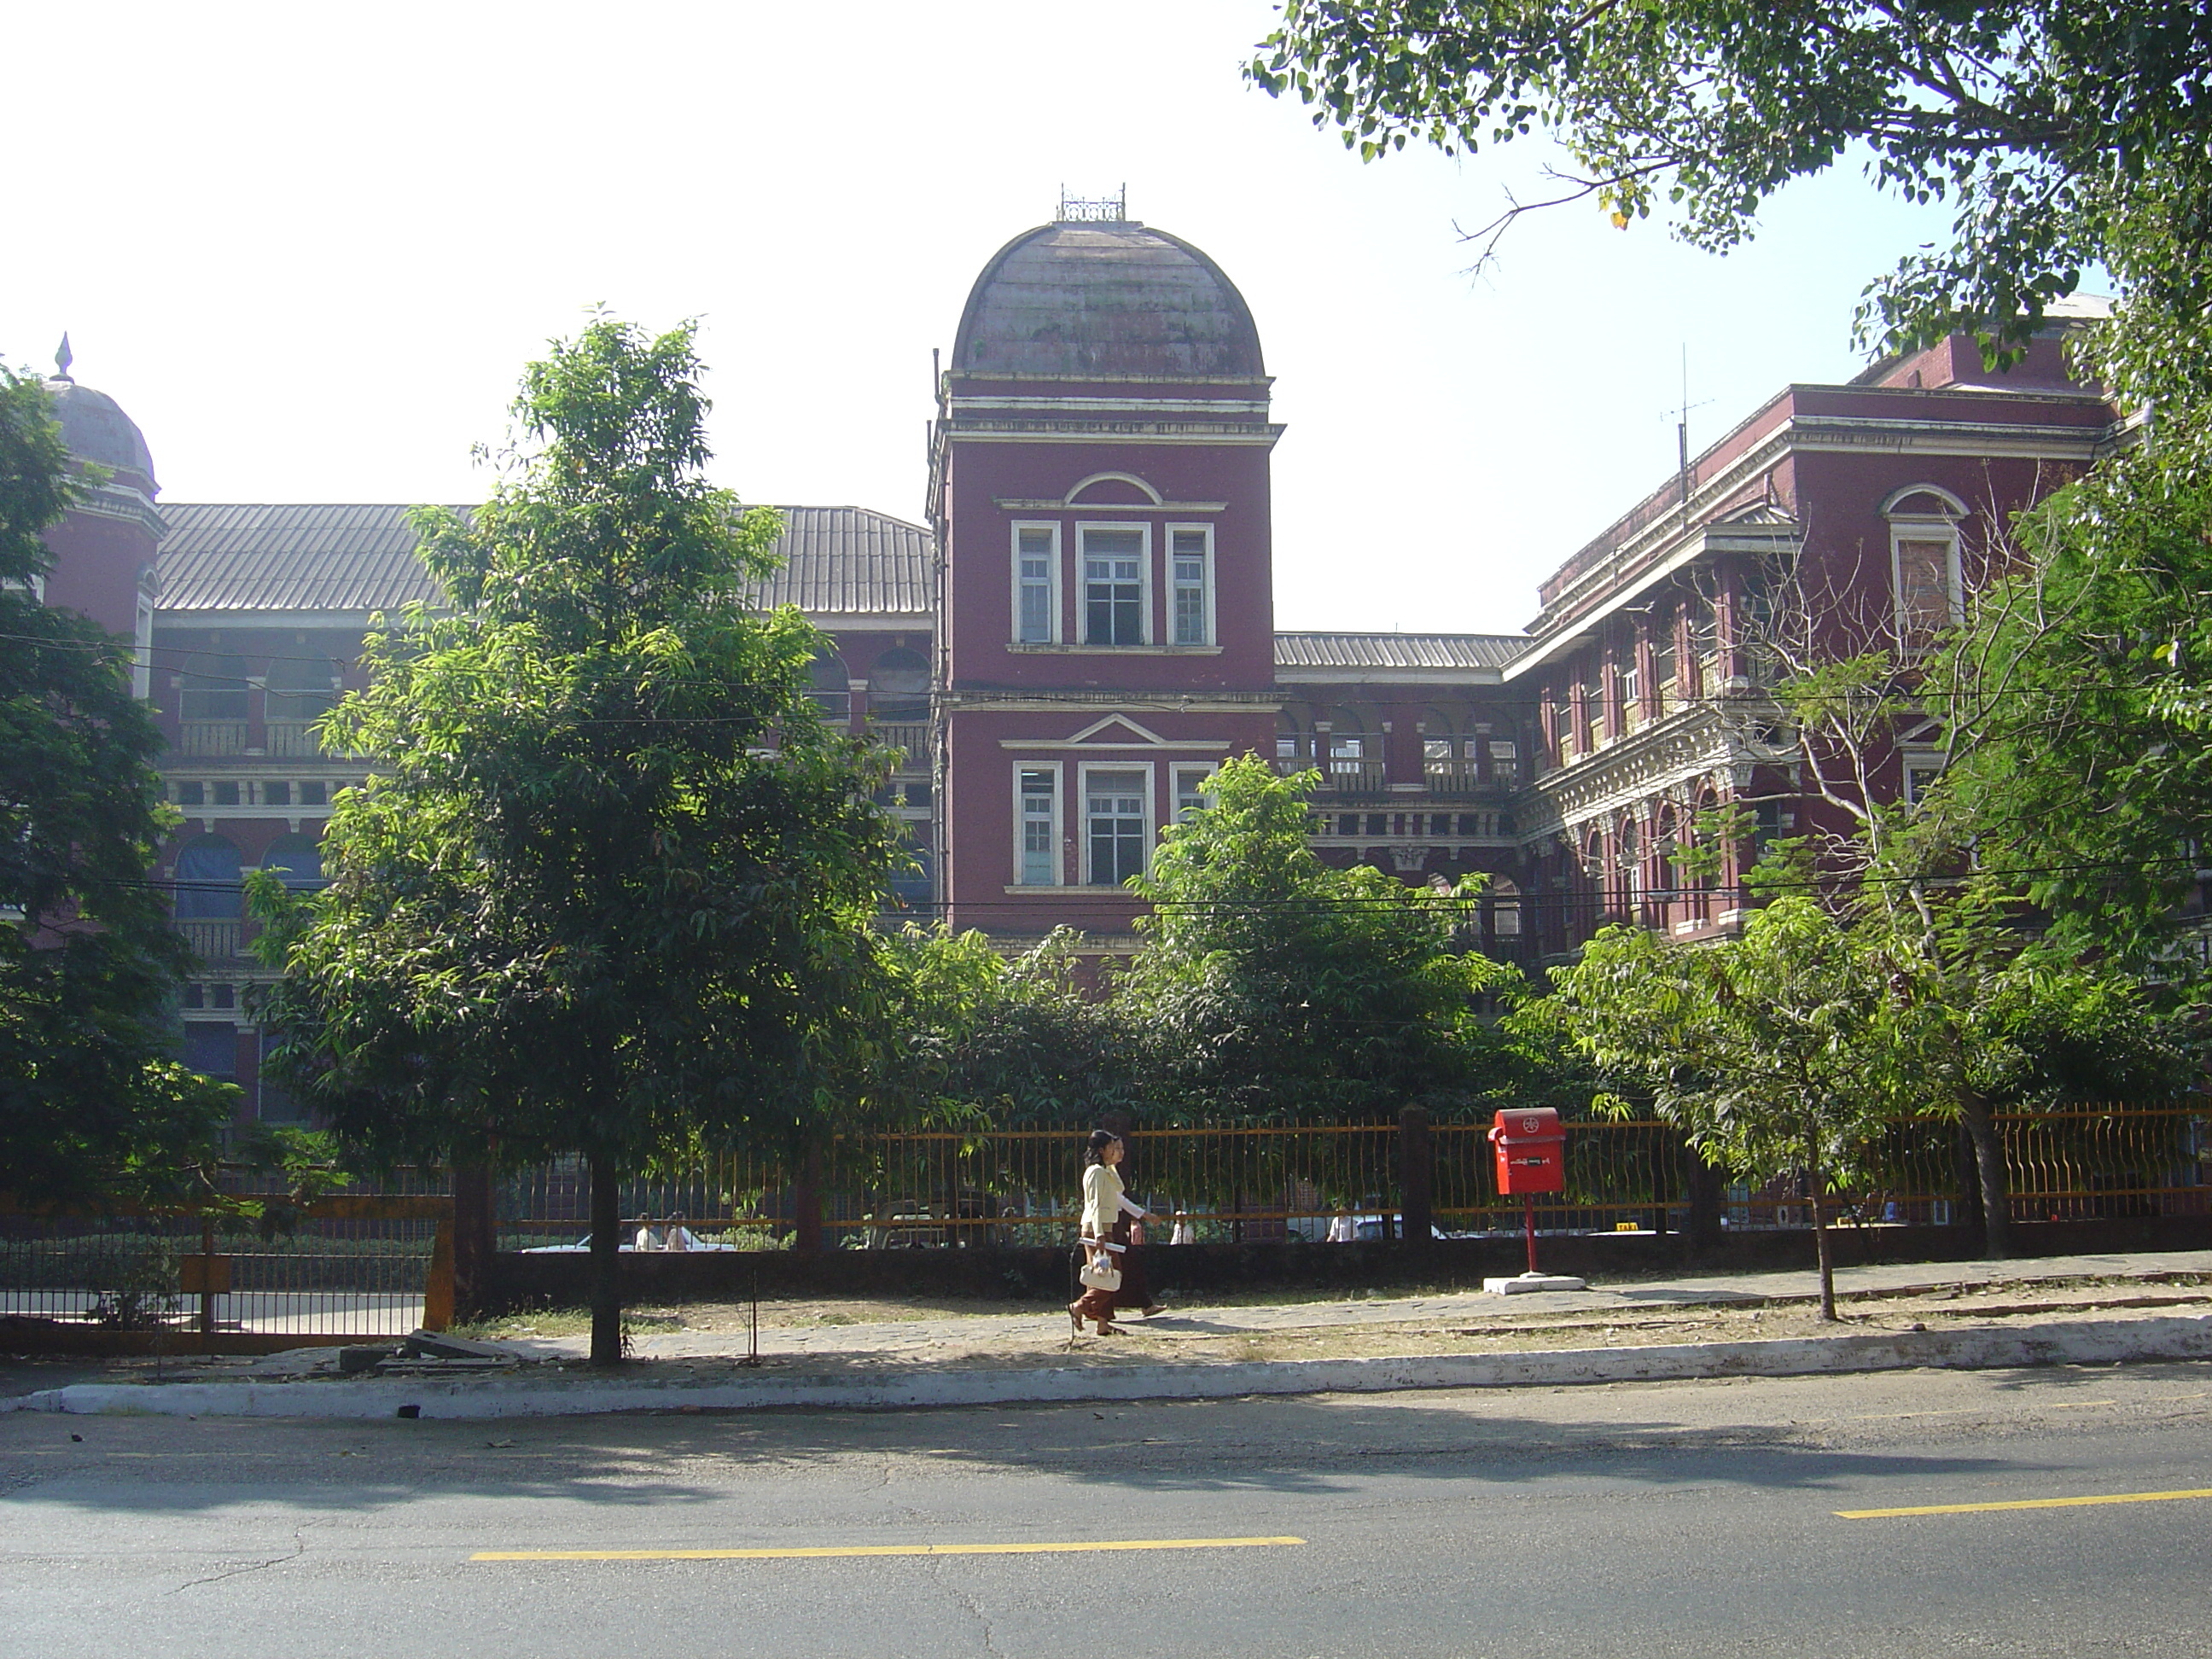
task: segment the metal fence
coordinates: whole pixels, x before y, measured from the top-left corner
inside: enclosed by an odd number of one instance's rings
[[[625,1229],[681,1223],[700,1243],[742,1249],[789,1248],[803,1209],[820,1215],[826,1244],[851,1248],[1057,1245],[1076,1235],[1086,1127],[839,1136],[811,1172],[770,1159],[725,1157],[626,1183],[620,1200]],[[1128,1133],[1122,1171],[1129,1188],[1176,1237],[1195,1243],[1391,1236],[1402,1204],[1405,1148],[1395,1125],[1139,1129]],[[2099,1105],[2001,1116],[2014,1219],[2029,1220],[2212,1213],[2212,1105]],[[1549,1232],[1683,1229],[1698,1171],[1679,1131],[1659,1121],[1578,1121],[1568,1127],[1566,1191],[1539,1203],[1538,1225]],[[1975,1176],[1957,1125],[1918,1118],[1896,1122],[1864,1152],[1859,1181],[1826,1202],[1831,1217],[1857,1224],[1943,1224],[1961,1218]],[[1521,1204],[1498,1197],[1486,1123],[1438,1124],[1428,1130],[1431,1219],[1446,1234],[1518,1233]],[[568,1160],[507,1176],[495,1203],[501,1249],[579,1249],[588,1231],[589,1183],[580,1164]],[[1758,1188],[1717,1177],[1723,1224],[1739,1231],[1809,1226],[1807,1195],[1790,1182]]]
[[[393,1336],[449,1322],[453,1307],[451,1200],[446,1198],[374,1194],[325,1199],[307,1206],[292,1224],[266,1233],[255,1219],[117,1207],[92,1214],[0,1209],[0,1315],[117,1333],[172,1333],[204,1339],[250,1338],[261,1346]]]

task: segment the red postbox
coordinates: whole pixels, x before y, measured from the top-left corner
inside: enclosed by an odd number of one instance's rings
[[[1528,1271],[1522,1282],[1532,1285],[1543,1279],[1537,1266],[1534,1194],[1564,1192],[1565,1129],[1554,1109],[1527,1108],[1498,1111],[1488,1136],[1495,1149],[1497,1184],[1500,1194],[1522,1196]],[[1571,1281],[1577,1289],[1581,1281]]]
[[[1557,1193],[1565,1189],[1564,1152],[1565,1132],[1555,1109],[1529,1108],[1498,1111],[1488,1136],[1495,1148],[1498,1190],[1502,1196]]]

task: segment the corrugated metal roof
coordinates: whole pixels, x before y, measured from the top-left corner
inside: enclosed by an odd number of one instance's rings
[[[416,555],[416,538],[405,522],[406,507],[396,504],[164,504],[161,513],[173,528],[161,546],[161,609],[171,611],[363,611],[395,609],[412,599],[435,599],[438,591]],[[931,611],[932,544],[927,530],[882,514],[854,507],[782,507],[787,528],[779,546],[787,563],[760,595],[764,605],[793,603],[811,615],[911,615],[926,620]]]
[[[404,520],[407,507],[392,504],[164,504],[161,511],[172,528],[160,547],[161,608],[169,611],[331,611],[353,612],[393,609],[410,600],[436,599],[436,588],[416,555],[416,538]]]
[[[933,540],[927,529],[872,510],[853,507],[783,507],[786,530],[779,546],[786,564],[761,593],[764,605],[793,604],[811,616],[866,615],[910,615],[925,619],[933,612]]]
[[[1274,659],[1279,668],[1455,670],[1501,666],[1526,648],[1530,642],[1527,635],[1316,632],[1278,633]]]

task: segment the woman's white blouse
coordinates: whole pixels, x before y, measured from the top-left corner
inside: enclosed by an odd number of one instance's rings
[[[1084,1237],[1102,1238],[1109,1232],[1126,1202],[1123,1198],[1124,1185],[1115,1168],[1103,1164],[1094,1164],[1086,1170],[1084,1178],[1084,1203],[1080,1227]]]

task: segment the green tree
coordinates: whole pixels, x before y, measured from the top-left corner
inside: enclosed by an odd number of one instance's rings
[[[1482,1076],[1482,1057],[1498,1041],[1480,1014],[1480,994],[1517,986],[1517,975],[1457,943],[1476,911],[1480,883],[1471,877],[1447,893],[1409,887],[1372,868],[1331,869],[1310,848],[1305,797],[1316,778],[1282,779],[1257,757],[1231,759],[1206,786],[1211,803],[1164,833],[1150,873],[1129,884],[1154,909],[1139,922],[1147,941],[1115,994],[1127,1030],[1142,1036],[1153,1099],[1171,1115],[1265,1122],[1385,1121],[1410,1103],[1463,1109]]]
[[[1846,1182],[1884,1120],[1883,981],[1849,931],[1814,898],[1792,894],[1755,911],[1736,939],[1685,946],[1636,928],[1607,928],[1587,945],[1579,962],[1554,977],[1553,1013],[1606,1073],[1638,1085],[1659,1116],[1682,1130],[1694,1153],[1759,1186],[1801,1176],[1810,1196],[1820,1274],[1820,1317],[1835,1319],[1832,1260],[1825,1213],[1826,1194]]]
[[[418,607],[364,647],[372,682],[326,717],[326,740],[370,760],[369,781],[338,799],[324,844],[328,888],[290,906],[273,882],[257,883],[256,907],[276,921],[266,951],[285,971],[268,1009],[286,1079],[344,1135],[387,1158],[530,1159],[578,1152],[592,1170],[592,1358],[620,1358],[619,1197],[623,1178],[672,1144],[757,1147],[791,1155],[826,1133],[855,1034],[874,1029],[884,990],[867,921],[897,857],[886,817],[867,802],[876,757],[823,726],[805,692],[820,636],[792,609],[762,615],[745,597],[771,569],[778,519],[709,485],[691,325],[657,337],[603,315],[528,368],[514,413],[527,444],[487,504],[467,517],[421,508],[415,519],[450,612]]]
[[[174,984],[191,960],[148,873],[169,816],[153,763],[163,743],[147,708],[130,694],[131,646],[82,615],[44,605],[31,588],[52,567],[40,531],[60,518],[80,489],[41,384],[0,367],[0,1189],[27,1199],[173,1198],[198,1185],[195,1171],[215,1156],[237,1091],[193,1074],[168,1055]]]
[[[1946,200],[1954,208],[1952,242],[1910,254],[1871,293],[1862,320],[1878,319],[1895,343],[1926,342],[1963,327],[1996,349],[2027,339],[2048,305],[2100,261],[2131,289],[2172,272],[2201,284],[2212,198],[2212,100],[2203,96],[2212,22],[2193,0],[2016,0],[2016,3],[1858,4],[1819,0],[1757,9],[1723,0],[1591,6],[1565,0],[1284,0],[1281,21],[1247,72],[1261,86],[1311,105],[1316,122],[1370,158],[1415,142],[1465,153],[1543,133],[1573,158],[1555,201],[1593,199],[1621,225],[1662,212],[1692,245],[1723,250],[1753,234],[1760,207],[1781,186],[1864,152],[1872,181],[1912,201]],[[2201,341],[2203,313],[2168,307]],[[2115,359],[2163,369],[2153,352]]]
[[[2054,936],[2076,949],[2104,951],[2139,967],[2181,975],[2173,951],[2179,938],[2201,925],[2193,903],[2206,823],[2212,820],[2212,478],[2145,455],[2118,473],[2100,473],[2054,496],[2020,522],[2021,568],[1976,599],[1966,629],[1931,670],[1924,699],[1954,751],[1944,784],[1956,836],[1974,837],[1984,868],[2026,893],[2049,915]]]

